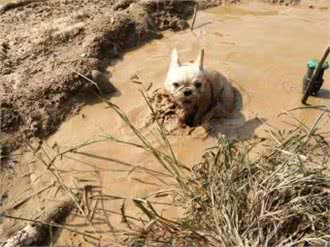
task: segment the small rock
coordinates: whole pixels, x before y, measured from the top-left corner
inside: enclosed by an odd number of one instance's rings
[[[9,194],[5,193],[4,194],[0,196],[0,207],[3,206],[4,202],[8,197],[8,195]]]
[[[134,3],[134,0],[122,0],[120,1],[116,4],[115,5],[113,8],[115,10],[123,10],[128,8],[133,1]]]
[[[97,70],[92,70],[91,75],[92,79],[97,85],[102,92],[108,94],[113,93],[117,91],[116,89],[108,79],[108,77],[103,73]]]

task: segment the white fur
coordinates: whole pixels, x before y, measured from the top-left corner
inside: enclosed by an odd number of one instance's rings
[[[167,77],[164,84],[166,90],[167,90],[172,93],[177,89],[172,85],[175,83],[181,83],[190,82],[195,78],[199,76],[203,76],[204,72],[203,71],[203,67],[204,51],[202,50],[200,55],[198,57],[194,63],[187,63],[182,65],[178,57],[177,49],[173,49],[171,57],[171,60],[167,75]]]

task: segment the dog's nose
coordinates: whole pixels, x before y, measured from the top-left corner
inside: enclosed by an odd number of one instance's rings
[[[183,92],[184,96],[190,96],[192,94],[192,90],[190,89],[185,89]]]

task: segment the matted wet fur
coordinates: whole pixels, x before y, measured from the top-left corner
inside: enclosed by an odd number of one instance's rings
[[[163,89],[159,88],[155,90],[148,96],[148,100],[154,111],[145,119],[144,126],[148,126],[157,120],[165,128],[168,133],[175,134],[179,134],[176,130],[180,129],[179,133],[184,134],[183,129],[187,129],[188,132],[192,131],[194,128],[185,128],[188,127],[183,121],[189,121],[189,119],[183,119],[184,117],[188,117],[184,112],[184,110],[178,105],[175,102],[169,93]]]
[[[214,118],[221,118],[221,117],[213,115],[214,111],[210,111],[208,114],[209,119],[200,126],[190,126],[185,123],[192,121],[191,117],[175,102],[173,97],[163,88],[158,88],[151,92],[146,95],[148,102],[152,108],[152,110],[148,116],[143,120],[143,128],[151,125],[157,121],[164,129],[168,134],[176,136],[183,136],[190,135],[194,138],[203,139],[207,137],[210,133],[212,135],[218,132],[217,128],[213,121]],[[239,112],[242,106],[242,96],[238,90],[234,87],[235,101],[235,108],[228,118],[232,119],[235,118],[239,118]]]
[[[206,69],[204,67],[204,50],[201,51],[196,61],[182,64],[179,60],[178,54],[176,49],[174,49],[171,56],[171,60],[164,86],[166,90],[171,96],[173,100],[182,110],[180,120],[190,126],[195,126],[200,125],[215,116],[218,117],[224,117],[230,114],[235,109],[235,95],[233,87],[226,77],[218,71]]]

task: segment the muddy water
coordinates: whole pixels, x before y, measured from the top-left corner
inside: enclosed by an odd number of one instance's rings
[[[17,2],[14,0],[0,0],[0,6],[3,4]]]
[[[237,6],[215,8],[199,14],[194,32],[188,30],[180,33],[166,33],[163,39],[154,41],[126,54],[122,59],[113,63],[108,69],[112,74],[111,80],[121,92],[112,97],[111,101],[122,108],[129,118],[156,147],[160,147],[156,131],[152,128],[141,128],[144,119],[149,111],[139,91],[141,86],[131,82],[130,77],[136,73],[143,82],[153,83],[152,90],[161,87],[168,66],[170,50],[177,47],[182,60],[192,60],[201,48],[205,48],[205,66],[215,68],[228,76],[241,93],[243,105],[239,113],[231,119],[221,119],[213,122],[214,127],[210,136],[205,139],[198,136],[171,136],[170,140],[177,157],[183,164],[190,166],[198,161],[205,149],[215,143],[217,135],[224,134],[231,138],[248,139],[255,135],[262,135],[267,125],[287,126],[276,116],[283,111],[300,106],[301,90],[301,81],[304,74],[306,61],[310,58],[319,57],[330,40],[329,31],[330,11],[311,10],[300,8],[287,8],[251,3]],[[121,218],[108,210],[120,211],[122,201],[111,196],[127,198],[127,214],[140,218],[139,212],[130,201],[134,197],[141,197],[164,188],[168,184],[169,188],[174,181],[165,175],[131,168],[138,166],[159,172],[166,173],[159,163],[147,151],[122,144],[101,142],[79,149],[77,153],[70,153],[54,165],[65,181],[71,187],[82,187],[87,184],[96,186],[101,193],[109,197],[102,204],[106,211],[96,210],[95,227],[108,232],[111,225],[98,222],[100,218],[105,218],[104,211],[109,218],[112,226],[122,229],[124,225],[120,223]],[[82,109],[79,115],[73,117],[64,123],[57,132],[47,140],[47,144],[43,147],[49,155],[55,155],[56,145],[62,150],[89,140],[100,139],[102,135],[112,136],[129,142],[139,142],[119,117],[102,103],[92,103]],[[330,105],[330,73],[327,73],[321,97],[308,99],[311,104]],[[35,184],[47,184],[51,177],[38,161],[30,165],[33,175],[39,179]],[[308,125],[312,125],[319,111],[296,111],[294,115]],[[65,231],[57,243],[62,244],[76,244],[81,240]],[[158,209],[168,217],[176,217],[180,212],[174,208],[159,205]],[[87,224],[78,214],[72,224]],[[56,192],[50,191],[46,197],[45,202],[52,200]],[[92,208],[96,202],[95,198],[88,201]],[[330,129],[330,124],[326,123],[323,128]],[[126,164],[120,164],[114,160],[121,160]]]

